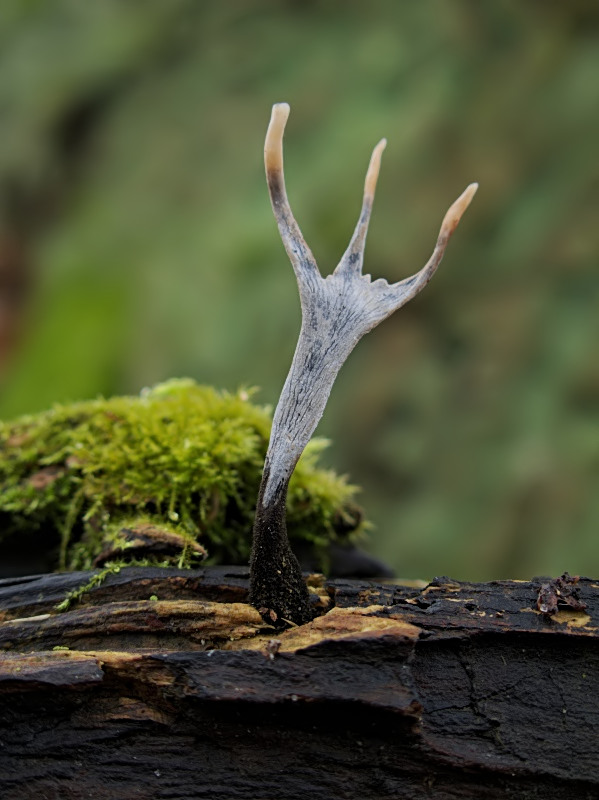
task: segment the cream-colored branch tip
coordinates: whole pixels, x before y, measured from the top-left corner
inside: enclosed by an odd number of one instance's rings
[[[364,192],[364,200],[372,200],[374,197],[380,169],[382,154],[387,144],[387,140],[384,137],[375,147],[372,153],[365,181]]]
[[[273,106],[269,125],[266,134],[264,150],[266,178],[273,211],[284,246],[294,269],[300,290],[300,297],[304,302],[307,283],[320,277],[315,260],[303,236],[291,209],[286,192],[283,164],[283,136],[290,109],[288,103],[278,103]]]
[[[441,226],[439,238],[445,237],[449,238],[456,228],[462,216],[470,204],[478,188],[478,183],[475,182],[469,185],[459,197],[455,200],[446,213]]]
[[[273,105],[271,117],[266,136],[264,149],[265,167],[267,172],[282,171],[283,167],[283,156],[282,147],[283,135],[290,111],[290,106],[286,102]]]

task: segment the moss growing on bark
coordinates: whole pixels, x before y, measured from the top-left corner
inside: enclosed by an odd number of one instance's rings
[[[132,561],[188,566],[207,555],[223,563],[248,561],[256,499],[271,425],[269,410],[251,403],[248,392],[226,393],[186,380],[171,380],[143,392],[139,397],[120,397],[56,406],[47,412],[0,423],[0,540],[6,544],[9,538],[37,531],[36,547],[56,549],[56,568],[73,569]],[[288,526],[291,540],[309,541],[322,550],[333,538],[356,536],[364,526],[353,500],[356,489],[332,471],[317,468],[317,458],[325,443],[321,440],[313,440],[292,477],[288,501]]]

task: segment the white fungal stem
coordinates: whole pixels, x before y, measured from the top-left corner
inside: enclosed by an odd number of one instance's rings
[[[384,279],[371,280],[370,276],[362,274],[364,248],[385,139],[381,140],[374,149],[366,176],[361,214],[348,248],[333,273],[323,279],[290,208],[284,181],[282,139],[290,108],[287,103],[274,104],[265,143],[265,168],[272,206],[282,240],[295,272],[302,306],[302,325],[293,361],[275,412],[264,472],[265,481],[258,501],[265,507],[286,490],[289,479],[299,458],[319,422],[338,371],[361,337],[418,294],[430,280],[441,262],[448,242],[479,185],[473,182],[451,206],[444,217],[434,250],[428,262],[419,272],[397,283],[390,284]]]

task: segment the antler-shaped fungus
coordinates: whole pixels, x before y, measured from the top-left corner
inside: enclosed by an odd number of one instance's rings
[[[282,240],[295,272],[301,301],[302,325],[294,357],[276,409],[257,504],[250,569],[250,599],[266,620],[280,624],[286,621],[300,624],[312,618],[308,592],[297,560],[289,546],[285,522],[285,507],[289,480],[297,462],[320,420],[337,373],[361,337],[418,294],[431,279],[442,259],[447,243],[478,188],[478,184],[471,183],[445,214],[433,253],[425,266],[414,275],[394,284],[362,274],[364,248],[385,139],[374,147],[366,177],[361,214],[348,248],[333,273],[324,279],[289,207],[283,172],[282,139],[290,109],[287,103],[274,104],[265,142],[265,168],[272,206]]]

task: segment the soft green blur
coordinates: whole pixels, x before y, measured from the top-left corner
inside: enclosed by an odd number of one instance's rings
[[[328,462],[363,486],[362,503],[376,524],[370,548],[408,578],[447,574],[463,579],[522,578],[537,574],[599,573],[599,237],[599,7],[590,0],[523,2],[519,0],[381,0],[333,2],[123,0],[33,2],[4,0],[0,10],[0,176],[4,225],[28,253],[35,281],[24,338],[3,379],[0,415],[5,418],[63,401],[138,390],[168,377],[188,375],[219,387],[260,386],[259,401],[275,404],[292,356],[300,319],[295,281],[272,218],[262,167],[263,140],[273,101],[288,101],[292,108],[285,139],[286,175],[291,205],[323,272],[333,270],[354,228],[371,147],[383,136],[388,137],[367,249],[365,271],[393,281],[417,271],[429,256],[445,209],[470,181],[480,181],[480,190],[453,239],[440,271],[424,293],[362,341],[341,373],[318,432],[335,440]]]

